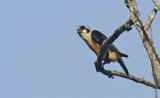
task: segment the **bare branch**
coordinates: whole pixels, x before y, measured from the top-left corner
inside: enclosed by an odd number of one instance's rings
[[[153,46],[153,35],[152,28],[152,24],[150,27],[150,32],[152,43]],[[158,98],[157,87],[158,87],[156,82],[155,84],[155,98]],[[154,60],[154,58],[151,59]],[[157,81],[153,81],[155,82]]]
[[[156,88],[156,87],[153,83],[146,80],[142,77],[143,78],[138,78],[132,75],[127,76],[126,74],[121,72],[115,71],[111,71],[113,75],[117,76],[128,79],[135,81],[135,82],[143,84],[151,87]],[[158,88],[159,90],[160,88],[160,87]]]
[[[160,11],[160,0],[156,3],[156,1],[154,0],[152,0],[154,3],[159,9]]]
[[[133,24],[130,19],[128,21],[121,26],[115,30],[115,31],[109,38],[104,41],[100,48],[100,52],[98,56],[97,61],[95,63],[96,70],[99,71],[104,74],[110,76],[108,77],[113,77],[109,74],[110,72],[105,70],[103,65],[102,62],[104,53],[108,46],[112,43],[118,38],[121,33],[127,30],[127,31],[131,30],[131,27],[129,27]]]
[[[125,2],[127,6],[131,12],[131,15],[129,20],[121,26],[115,30],[115,31],[109,38],[104,41],[100,48],[100,50],[99,54],[97,58],[97,61],[95,61],[95,66],[97,71],[100,72],[105,75],[108,75],[109,78],[113,78],[112,74],[113,75],[121,77],[132,80],[136,82],[141,83],[143,84],[151,87],[160,89],[160,87],[156,85],[159,84],[160,84],[160,80],[158,80],[160,75],[160,61],[158,55],[157,56],[156,51],[150,41],[150,39],[147,31],[148,31],[149,28],[159,8],[155,7],[148,21],[147,22],[145,28],[144,26],[141,19],[139,15],[139,12],[137,8],[137,4],[135,0],[125,0]],[[104,53],[110,44],[114,42],[119,36],[121,34],[126,30],[128,31],[132,28],[129,26],[133,25],[133,23],[140,34],[145,48],[152,63],[153,76],[156,84],[155,85],[152,83],[146,80],[143,79],[145,78],[138,78],[132,75],[127,76],[125,73],[115,71],[105,70],[103,64],[102,65],[103,55]]]
[[[143,44],[147,52],[152,64],[153,78],[154,76],[155,83],[157,83],[157,85],[160,85],[160,76],[159,78],[160,74],[160,61],[157,53],[155,49],[152,44],[151,45],[150,39],[148,35],[148,33],[145,29],[143,25],[143,23],[139,15],[139,10],[138,12],[136,1],[134,0],[126,0],[127,2],[126,4],[129,9],[130,9],[131,13],[131,19],[135,26],[138,31],[139,32],[143,42]]]
[[[145,30],[146,28],[147,32],[152,23],[158,11],[158,7],[156,6],[153,10],[148,20],[145,25]]]
[[[153,45],[154,45],[153,36],[152,25],[150,27],[150,33],[152,44]]]

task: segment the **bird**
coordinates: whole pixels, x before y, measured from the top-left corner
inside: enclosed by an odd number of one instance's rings
[[[82,25],[83,26],[79,26],[77,29],[77,32],[79,36],[83,39],[92,51],[98,56],[100,51],[100,48],[103,42],[107,39],[109,39],[106,36],[99,31],[97,30],[92,30],[90,27]],[[126,67],[122,59],[122,57],[126,57],[126,58],[129,56],[119,51],[115,46],[116,45],[110,44],[106,50],[105,51],[103,58],[103,65],[104,65],[111,62],[118,62],[123,69],[127,76],[128,75],[129,75],[128,69]]]

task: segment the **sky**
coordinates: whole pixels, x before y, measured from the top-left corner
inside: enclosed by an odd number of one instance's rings
[[[82,25],[86,25],[90,27],[94,30],[98,30],[109,37],[115,30],[117,28],[129,19],[130,13],[123,0],[83,0],[0,0],[0,47],[0,98],[155,98],[155,90],[152,88],[135,82],[130,80],[115,76],[113,80],[100,73],[97,73],[93,62],[96,61],[96,56],[79,36],[76,31],[77,27]],[[138,32],[133,25],[132,30],[128,32],[124,32],[113,44],[122,52],[128,55],[128,59],[124,58],[123,59],[130,74],[147,80],[153,82],[151,64]],[[144,23],[146,22],[154,7],[152,0],[137,0],[137,2],[141,17]],[[160,13],[158,12],[152,24],[154,45],[160,55],[160,32]],[[110,63],[105,66],[105,69],[110,70],[115,70],[124,72],[118,63]],[[160,98],[160,92],[158,89],[158,95]]]

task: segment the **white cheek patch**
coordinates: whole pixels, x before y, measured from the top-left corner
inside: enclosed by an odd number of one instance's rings
[[[81,31],[84,33],[87,33],[87,30],[85,29]]]
[[[87,34],[81,33],[81,36],[84,41],[87,41],[88,37]]]
[[[91,37],[91,33],[87,34],[88,33],[81,33],[81,38],[85,41],[87,42],[91,42],[92,41]],[[85,29],[85,31],[86,31],[86,30]]]

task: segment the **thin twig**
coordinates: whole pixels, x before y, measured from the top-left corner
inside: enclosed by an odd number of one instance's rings
[[[160,11],[160,0],[157,2],[154,0],[152,0],[154,3],[159,9]]]
[[[134,13],[135,17],[136,17],[140,24],[140,28],[142,29],[143,33],[143,34],[145,37],[145,39],[151,47],[153,52],[155,55],[159,63],[160,63],[160,59],[157,53],[156,52],[155,48],[154,48],[152,43],[150,42],[152,42],[151,39],[150,39],[148,34],[144,27],[142,22],[139,17],[136,13]]]
[[[138,83],[141,83],[148,86],[155,88],[155,85],[151,82],[148,81],[143,78],[138,78],[132,75],[127,76],[126,74],[121,72],[115,71],[111,71],[113,75],[117,76],[128,79],[132,80]],[[159,90],[160,88],[160,87],[158,88]]]
[[[148,30],[152,23],[158,11],[158,7],[156,6],[153,10],[149,18],[144,27],[147,31],[148,31]]]

